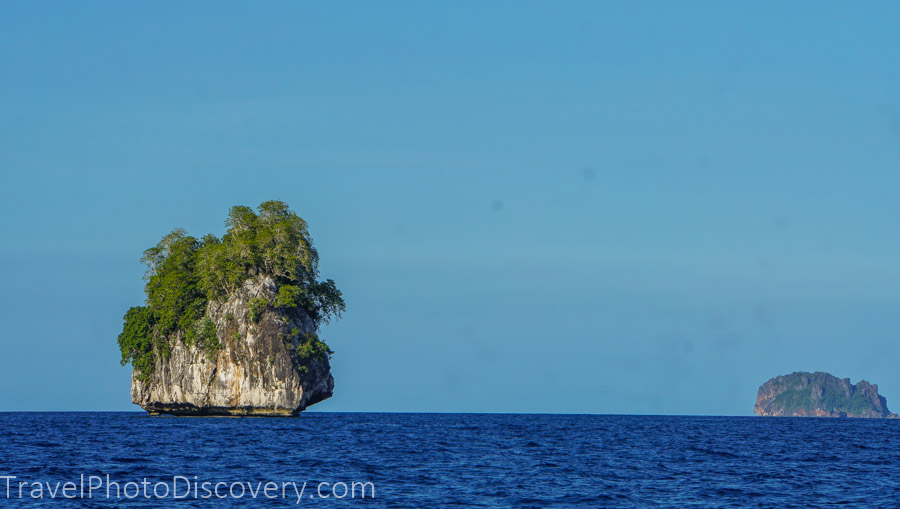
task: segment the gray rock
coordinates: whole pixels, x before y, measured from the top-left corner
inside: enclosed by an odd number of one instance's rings
[[[272,301],[277,290],[275,282],[267,276],[251,278],[224,302],[208,302],[206,314],[216,326],[218,338],[223,345],[212,360],[198,345],[185,345],[180,337],[172,342],[173,346],[169,357],[158,356],[154,371],[146,384],[133,373],[131,389],[132,401],[152,414],[260,416],[285,416],[296,415],[309,406],[332,396],[334,384],[328,359],[302,359],[293,352],[300,339],[290,333],[296,328],[302,333],[315,332],[315,324],[303,310],[268,307],[256,324],[248,317],[250,301],[258,296]]]

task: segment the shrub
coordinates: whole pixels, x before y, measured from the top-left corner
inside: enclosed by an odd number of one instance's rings
[[[130,362],[138,374],[138,378],[146,382],[155,367],[155,358],[153,354],[154,339],[153,326],[153,311],[147,307],[131,307],[124,317],[123,331],[118,337],[118,343],[121,353],[121,362],[123,366]]]
[[[299,306],[301,302],[300,298],[303,291],[299,286],[291,285],[282,285],[279,289],[274,304],[279,307],[291,308]]]
[[[330,358],[333,353],[327,345],[319,339],[316,333],[309,332],[305,334],[304,339],[296,346],[296,355],[302,359],[307,360],[315,359],[318,360],[326,360]]]
[[[254,323],[258,323],[261,318],[263,313],[267,307],[268,303],[265,299],[260,297],[255,297],[249,303],[249,307],[248,316]]]
[[[195,327],[197,331],[198,346],[206,353],[208,359],[211,361],[215,360],[219,350],[223,347],[218,338],[215,325],[210,318],[205,317],[198,321]]]

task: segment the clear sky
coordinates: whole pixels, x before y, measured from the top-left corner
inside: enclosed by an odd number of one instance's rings
[[[228,207],[283,199],[308,222],[321,256],[321,276],[335,279],[349,304],[344,318],[321,333],[334,349],[335,396],[314,408],[329,411],[391,411],[751,414],[757,387],[771,377],[801,369],[876,382],[895,412],[900,406],[900,198],[900,6],[896,3],[480,2],[204,2],[5,2],[0,16],[0,410],[139,410],[129,402],[129,368],[120,367],[116,341],[126,309],[143,302],[141,253],[174,227],[222,235]]]

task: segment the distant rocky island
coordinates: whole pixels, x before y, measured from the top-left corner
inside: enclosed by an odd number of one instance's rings
[[[828,373],[820,372],[796,372],[789,375],[779,376],[771,379],[760,387],[754,409],[755,414],[761,416],[792,417],[838,417],[861,418],[898,418],[897,414],[888,411],[886,399],[878,394],[878,386],[871,384],[864,380],[852,385],[849,378],[838,378]]]
[[[294,416],[309,406],[332,396],[334,382],[330,369],[331,349],[318,337],[318,327],[343,313],[346,304],[332,280],[318,280],[318,255],[304,221],[280,201],[270,201],[260,204],[257,211],[243,206],[232,207],[226,220],[227,232],[221,239],[210,233],[197,240],[179,228],[164,237],[157,245],[145,251],[142,260],[147,266],[144,306],[132,307],[125,315],[123,329],[118,339],[123,365],[132,364],[131,400],[151,414],[266,416]]]

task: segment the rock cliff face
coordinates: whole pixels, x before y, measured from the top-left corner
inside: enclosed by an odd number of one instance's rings
[[[863,380],[852,386],[848,378],[840,379],[827,373],[796,372],[792,374],[781,376],[771,379],[760,387],[754,409],[755,414],[761,416],[886,418],[898,418],[897,414],[890,413],[887,407],[886,399],[878,394],[878,387]]]
[[[154,371],[145,383],[133,372],[131,391],[132,401],[152,414],[199,415],[280,416],[295,415],[307,407],[332,396],[334,384],[327,358],[302,358],[295,350],[299,341],[297,333],[315,332],[314,323],[303,310],[296,308],[287,309],[268,307],[256,322],[250,318],[250,301],[258,296],[270,301],[276,296],[276,284],[270,277],[260,276],[246,281],[241,289],[233,293],[223,302],[208,301],[206,314],[213,322],[222,347],[212,359],[196,345],[187,345],[181,340],[173,341],[169,356],[158,356]]]

